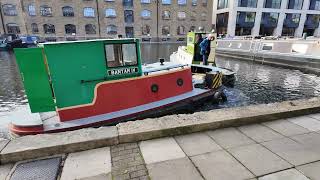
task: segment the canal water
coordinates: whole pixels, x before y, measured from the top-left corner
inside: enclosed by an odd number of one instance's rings
[[[319,96],[320,92],[320,78],[312,74],[305,74],[299,71],[256,64],[249,61],[246,62],[233,59],[218,58],[217,61],[218,66],[229,68],[236,72],[237,80],[234,88],[226,88],[225,92],[228,98],[228,102],[216,105],[207,104],[199,110],[208,110],[218,108],[241,106],[255,104],[268,103],[307,98]],[[0,52],[0,127],[6,126],[10,120],[10,114],[20,109],[27,109],[27,103],[14,55],[12,53],[4,52]],[[171,53],[177,50],[177,48],[182,44],[170,43],[168,44],[149,43],[143,44],[141,49],[142,53],[143,63],[148,63],[157,62],[159,58],[164,58],[168,60]]]

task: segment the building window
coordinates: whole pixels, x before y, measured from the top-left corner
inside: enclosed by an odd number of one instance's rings
[[[95,10],[94,9],[90,7],[88,7],[84,8],[84,12],[83,10],[84,14],[84,17],[95,17]]]
[[[16,5],[9,4],[5,4],[2,6],[3,10],[3,14],[7,16],[16,16],[17,14]]]
[[[192,6],[197,6],[197,0],[192,0]]]
[[[141,11],[141,17],[144,19],[150,19],[151,17],[151,11],[149,10],[145,10]]]
[[[186,5],[187,4],[187,0],[178,0],[178,5]]]
[[[64,6],[66,7],[62,7],[63,16],[68,17],[73,17],[74,16],[74,12],[72,7],[68,6]]]
[[[40,14],[43,16],[52,16],[52,8],[48,6],[40,6]]]
[[[134,14],[133,10],[125,10],[124,13],[124,19],[126,23],[133,23],[134,21]]]
[[[294,9],[301,10],[302,9],[303,1],[304,0],[289,0],[288,5],[288,9]]]
[[[149,25],[145,25],[143,26],[142,27],[142,35],[149,35],[151,30],[150,26]]]
[[[191,32],[195,32],[196,28],[195,26],[191,26],[190,29]]]
[[[315,2],[314,10],[320,10],[320,0],[318,0],[316,1]]]
[[[265,4],[264,7],[267,8],[280,9],[281,7],[281,0],[265,0]]]
[[[164,10],[166,11],[163,11],[162,15],[162,19],[167,20],[169,20],[171,17],[171,15],[170,11]]]
[[[107,33],[108,34],[113,35],[117,34],[117,26],[113,25],[108,25],[106,29]]]
[[[186,18],[186,13],[182,11],[179,11],[177,15],[178,20],[185,20]]]
[[[171,0],[162,0],[162,4],[165,5],[170,5],[171,4]]]
[[[253,12],[247,12],[245,18],[245,22],[249,23],[248,22],[250,23],[255,22],[255,13]]]
[[[292,22],[293,22],[297,24],[299,23],[300,19],[300,14],[295,13],[293,14],[292,15]]]
[[[185,29],[185,27],[183,26],[178,26],[177,31],[177,35],[185,35],[186,34]]]
[[[31,4],[28,6],[28,10],[29,16],[36,16],[36,10],[35,5]]]
[[[238,6],[241,7],[251,7],[256,8],[257,6],[257,0],[239,0],[238,2]]]
[[[123,6],[128,7],[133,7],[133,0],[123,0]]]
[[[109,8],[105,10],[105,16],[109,18],[113,18],[116,17],[116,13],[115,9]]]
[[[36,23],[32,23],[31,25],[32,33],[39,33],[38,25]]]
[[[8,33],[13,34],[19,34],[20,33],[20,29],[18,25],[14,23],[8,23],[7,25],[6,23],[7,31]]]
[[[96,34],[96,26],[92,24],[86,24],[85,27],[86,34]]]
[[[151,0],[141,0],[141,4],[150,4],[151,2]]]
[[[217,8],[220,9],[228,8],[228,0],[218,0],[218,3]]]
[[[196,21],[196,16],[197,12],[196,11],[192,11],[190,17],[191,22],[192,21]]]
[[[75,34],[76,32],[76,26],[72,24],[69,24],[65,25],[65,33],[68,34]]]
[[[43,25],[44,31],[44,33],[47,34],[54,34],[55,32],[55,26],[52,24],[45,24]]]
[[[168,26],[163,26],[162,29],[162,35],[170,35],[170,27]]]

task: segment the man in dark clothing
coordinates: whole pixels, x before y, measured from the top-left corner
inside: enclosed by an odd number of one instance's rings
[[[211,34],[209,34],[207,38],[206,38],[200,43],[200,47],[201,49],[200,54],[202,55],[203,61],[203,65],[208,65],[208,58],[210,53],[211,47],[211,41],[214,40],[214,36]]]

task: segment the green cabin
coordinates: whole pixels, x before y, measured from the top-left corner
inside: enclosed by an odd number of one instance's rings
[[[139,39],[115,39],[113,40],[92,40],[69,42],[57,42],[40,44],[37,48],[15,49],[15,53],[26,92],[32,113],[39,112],[43,112],[54,111],[58,108],[64,108],[83,104],[87,104],[93,101],[95,88],[98,83],[106,81],[142,76],[141,56]]]

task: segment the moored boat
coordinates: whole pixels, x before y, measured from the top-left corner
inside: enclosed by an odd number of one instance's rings
[[[108,39],[104,40],[93,40],[69,42],[57,42],[40,44],[37,48],[21,49],[14,49],[33,118],[29,119],[13,119],[10,128],[11,132],[18,135],[22,135],[57,132],[95,126],[113,124],[124,121],[159,116],[171,113],[175,113],[179,110],[187,110],[208,100],[220,98],[222,82],[222,70],[218,68],[212,69],[199,78],[192,75],[192,67],[186,64],[162,61],[152,64],[142,65],[140,54],[140,43],[138,39]]]
[[[170,61],[173,62],[190,65],[192,67],[193,73],[206,72],[216,69],[216,64],[215,62],[216,58],[215,53],[216,55],[216,50],[217,44],[216,39],[216,35],[215,33],[211,33],[215,38],[210,44],[211,44],[210,48],[211,48],[210,54],[208,60],[209,65],[201,65],[202,61],[202,57],[200,54],[200,49],[199,45],[201,42],[203,38],[205,38],[208,33],[204,32],[189,32],[187,36],[187,46],[180,46],[177,51],[173,53],[170,57]],[[235,73],[231,70],[226,68],[220,67],[219,68],[222,73],[223,82],[222,82],[225,86],[232,87],[234,86],[236,78],[235,77]],[[198,71],[193,71],[196,70]]]

